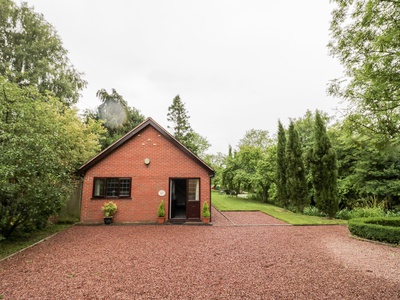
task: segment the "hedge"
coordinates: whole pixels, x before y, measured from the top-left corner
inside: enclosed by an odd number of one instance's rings
[[[358,218],[352,219],[348,221],[348,227],[351,233],[357,236],[373,240],[395,244],[400,244],[400,217],[374,217],[372,218]]]

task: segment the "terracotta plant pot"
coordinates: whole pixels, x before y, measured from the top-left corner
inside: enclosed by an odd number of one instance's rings
[[[202,222],[206,224],[208,224],[210,222],[210,218],[202,217]]]
[[[157,222],[159,224],[163,224],[165,221],[165,217],[158,217]]]

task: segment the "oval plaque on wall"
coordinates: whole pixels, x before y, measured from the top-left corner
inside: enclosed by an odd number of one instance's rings
[[[158,193],[158,195],[162,197],[166,195],[166,192],[164,190],[160,190]]]

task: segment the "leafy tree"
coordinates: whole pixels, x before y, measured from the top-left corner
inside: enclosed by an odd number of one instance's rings
[[[337,184],[337,164],[336,153],[332,146],[327,134],[325,125],[319,111],[316,111],[315,117],[314,134],[314,144],[309,153],[309,160],[311,168],[311,173],[314,190],[314,194],[316,206],[319,210],[325,213],[330,217],[334,217],[338,209]]]
[[[382,135],[389,140],[400,133],[400,124],[399,120],[400,112],[400,31],[399,23],[400,15],[400,2],[396,0],[332,0],[338,5],[332,13],[331,27],[332,39],[329,45],[332,55],[338,57],[345,69],[345,78],[333,80],[329,90],[331,94],[345,100],[350,104],[348,114],[350,120],[372,132]]]
[[[207,139],[196,132],[193,132],[193,144],[196,145],[197,151],[197,153],[196,153],[200,158],[204,159],[206,156],[207,155],[206,152],[209,148],[211,145]]]
[[[230,146],[229,156],[228,154],[225,164],[225,167],[221,173],[222,180],[221,181],[223,187],[233,191],[237,194],[239,193],[241,189],[242,183],[241,181],[237,180],[237,175],[236,175],[240,170],[240,165],[235,152],[232,153],[232,150]]]
[[[275,192],[271,192],[272,187],[275,185],[276,173],[276,164],[277,158],[276,156],[277,152],[276,145],[270,145],[263,153],[262,157],[258,162],[256,167],[256,171],[251,180],[252,184],[252,191],[256,194],[257,198],[264,202],[270,201],[274,201],[276,197]]]
[[[289,206],[288,197],[287,185],[286,181],[287,181],[286,175],[287,171],[286,152],[286,135],[285,130],[281,122],[278,120],[278,138],[277,142],[276,169],[276,177],[277,199],[279,204],[286,208]]]
[[[62,42],[52,25],[47,22],[42,15],[37,13],[24,2],[19,7],[12,0],[0,0],[0,74],[5,77],[11,82],[16,83],[21,87],[30,86],[35,86],[40,93],[44,94],[48,91],[50,91],[63,102],[70,105],[77,102],[79,97],[79,92],[86,86],[86,82],[82,78],[82,74],[75,69],[70,62],[67,56],[67,51],[63,47]]]
[[[184,104],[178,94],[173,100],[173,102],[168,108],[167,120],[173,123],[173,133],[174,137],[195,154],[198,155],[204,155],[210,144],[208,143],[207,139],[203,137],[199,134],[194,131],[191,126],[189,122],[189,116]],[[169,125],[168,128],[172,128]]]
[[[16,228],[34,229],[45,225],[49,216],[56,213],[60,210],[74,185],[74,172],[80,165],[95,154],[99,149],[98,139],[102,131],[101,125],[93,120],[84,125],[74,109],[68,108],[56,98],[50,95],[43,97],[35,87],[26,87],[20,88],[17,84],[9,83],[6,78],[0,77],[0,220],[0,234],[7,238]]]
[[[333,137],[338,159],[338,193],[341,207],[352,208],[363,204],[365,198],[373,198],[380,202],[385,202],[390,206],[400,205],[400,189],[399,182],[400,177],[399,160],[400,162],[399,138],[388,141],[379,134],[374,134],[366,128],[357,126],[350,120],[346,119],[340,124],[336,124],[331,130],[331,136]]]
[[[96,93],[97,97],[103,102],[94,111],[90,110],[86,110],[84,113],[86,120],[92,119],[95,120],[102,120],[104,128],[107,130],[101,140],[102,149],[106,148],[114,142],[144,121],[145,117],[140,112],[140,111],[133,107],[129,107],[127,102],[123,98],[114,88],[109,95],[105,89],[101,89]]]
[[[117,93],[116,89],[112,89],[112,93],[109,95],[105,89],[97,90],[96,96],[103,102],[98,108],[98,113],[99,119],[104,120],[104,124],[109,132],[111,137],[120,132],[123,126],[126,122],[128,117],[128,105],[121,95]]]
[[[238,148],[239,147],[240,148],[244,146],[250,146],[257,147],[263,150],[265,150],[272,144],[272,140],[269,136],[269,135],[268,131],[262,130],[251,129],[245,133],[245,135],[239,142]]]
[[[303,161],[302,152],[299,136],[294,124],[293,120],[291,120],[288,131],[288,140],[286,146],[286,159],[287,163],[286,180],[286,184],[288,196],[288,202],[290,206],[294,206],[298,211],[302,212],[305,206],[309,204],[308,197],[308,191],[306,179],[305,174],[305,169]]]
[[[219,152],[215,154],[206,154],[203,158],[205,162],[215,170],[215,175],[212,179],[212,182],[214,186],[219,188],[222,184],[222,173],[226,165],[225,164],[227,157],[228,156],[220,152]]]

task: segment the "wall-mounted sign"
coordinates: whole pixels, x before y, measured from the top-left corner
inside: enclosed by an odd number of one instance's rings
[[[166,195],[166,194],[165,190],[160,190],[158,193],[158,195],[162,197]]]

